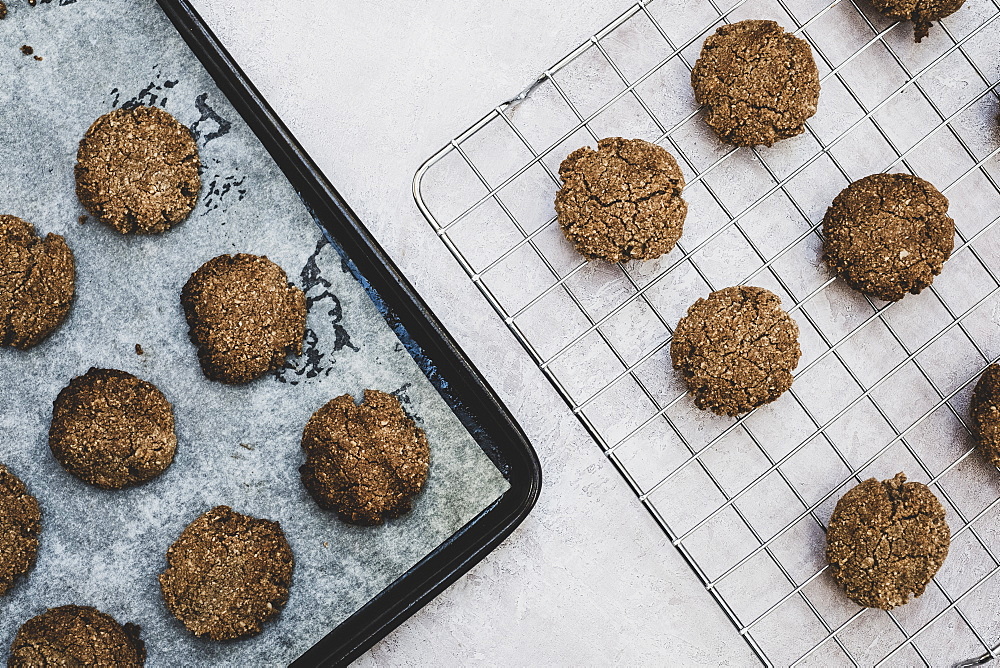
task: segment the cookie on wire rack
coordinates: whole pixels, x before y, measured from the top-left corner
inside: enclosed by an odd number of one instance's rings
[[[970,404],[971,421],[970,428],[978,446],[987,459],[993,466],[1000,467],[1000,365],[995,363],[989,365],[979,379],[974,389]]]
[[[907,482],[903,472],[888,480],[867,479],[850,490],[839,500],[831,517],[827,531],[827,560],[834,578],[852,601],[862,606],[887,610],[904,604],[913,596],[920,596],[944,562],[950,546],[950,531],[945,519],[945,510],[931,490],[920,482]]]
[[[566,237],[582,255],[590,259],[600,258],[612,262],[653,259],[670,252],[682,234],[688,206],[681,196],[685,183],[684,176],[674,157],[663,147],[642,140],[611,137],[599,140],[597,152],[586,146],[573,152],[562,162],[559,171],[563,184],[557,195],[555,205],[559,224]]]
[[[833,272],[858,291],[884,301],[898,301],[908,293],[916,294],[931,284],[935,276],[940,274],[954,247],[955,223],[948,215],[949,200],[930,183],[913,175],[878,173],[855,181],[837,195],[823,219],[824,259]]]
[[[671,346],[672,367],[682,372],[697,406],[725,416],[736,416],[775,400],[792,386],[792,373],[801,355],[798,339],[799,330],[797,324],[780,306],[780,298],[764,288],[740,285],[716,291],[692,305],[675,329]]]
[[[925,37],[929,36],[929,30],[933,22],[940,20],[959,10],[964,4],[966,0],[872,0],[873,6],[887,18],[895,20],[908,20],[913,22],[915,41],[919,43]]]
[[[715,33],[707,38],[691,74],[691,80],[697,102],[706,107],[705,119],[722,141],[738,146],[771,146],[780,140],[796,136],[804,132],[806,121],[817,112],[820,89],[819,75],[809,43],[785,31],[777,22],[765,20],[745,20],[733,24],[720,26]]]

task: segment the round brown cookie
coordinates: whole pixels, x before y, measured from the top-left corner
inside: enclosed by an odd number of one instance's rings
[[[970,426],[974,439],[991,464],[1000,468],[1000,365],[994,363],[989,365],[978,381],[974,389],[970,404],[971,422]]]
[[[351,395],[343,395],[330,401],[314,413],[304,429],[302,444],[308,459],[300,469],[303,485],[322,508],[336,511],[344,521],[362,525],[375,525],[410,511],[412,498],[423,488],[428,476],[430,452],[426,435],[404,412],[396,396],[375,390],[365,390],[363,402],[358,406]]]
[[[897,301],[909,293],[917,294],[940,273],[953,248],[955,229],[954,221],[947,215],[949,201],[928,182],[907,174],[874,174],[854,182],[838,194],[825,214],[823,225],[825,261],[836,274],[856,290],[884,301]]]
[[[171,405],[154,385],[123,371],[92,368],[86,374],[72,379],[56,398],[49,433],[49,446],[54,456],[66,470],[89,483],[104,489],[119,489],[152,479],[168,468],[173,459],[177,444]]]
[[[708,297],[695,302],[679,322],[673,336],[671,351],[673,367],[683,373],[697,406],[725,416],[735,416],[775,400],[792,385],[792,373],[801,355],[798,339],[799,328],[795,322],[780,306],[780,298],[764,288],[748,286],[734,286],[711,293]]]
[[[201,367],[206,378],[229,384],[244,384],[281,367],[289,353],[300,355],[305,334],[306,306],[303,291],[289,283],[284,270],[264,256],[239,254],[219,256],[208,261],[195,271],[183,287],[181,300],[189,327],[190,338],[197,348]]]
[[[739,146],[772,145],[777,141],[801,134],[807,121],[817,110],[820,87],[818,72],[808,43],[786,32],[776,22],[763,20],[745,20],[734,24],[720,26],[714,34],[706,39],[692,72],[692,84],[697,102],[706,106],[706,121],[723,141]]]
[[[120,108],[102,116],[93,123],[80,143],[75,170],[77,197],[90,213],[123,234],[150,234],[161,233],[187,218],[196,205],[200,186],[198,149],[191,132],[166,111],[157,107],[138,106],[133,108]]]
[[[200,516],[187,526],[167,552],[168,567],[159,577],[163,598],[168,610],[196,636],[219,640],[230,640],[260,633],[262,624],[278,614],[287,601],[294,567],[293,555],[279,523],[240,514],[225,506],[218,506]]]
[[[30,223],[14,216],[0,215],[0,345],[23,349],[29,348],[39,343],[64,321],[70,309],[75,293],[75,266],[73,254],[62,236],[50,233],[42,240]]]
[[[24,483],[2,464],[0,464],[0,596],[6,594],[13,586],[16,579],[27,572],[34,564],[38,549],[41,530],[41,513],[36,499],[30,495]]]
[[[859,605],[887,610],[906,603],[911,596],[920,596],[947,556],[950,543],[950,532],[945,520],[945,510],[927,486],[916,482],[906,482],[905,474],[899,473],[893,479],[880,481],[872,477],[852,488],[839,500],[831,517],[827,532],[827,557],[833,577],[844,589],[848,597]]]
[[[653,259],[671,251],[680,237],[688,206],[681,196],[685,181],[677,162],[665,148],[642,140],[613,137],[599,140],[597,152],[588,147],[577,149],[562,162],[559,172],[563,185],[557,195],[555,205],[559,223],[565,235],[581,254],[589,258],[602,258],[610,262],[619,262],[631,259]]]
[[[922,39],[928,35],[932,23],[948,16],[955,12],[963,6],[965,0],[872,0],[872,5],[886,17],[895,20],[908,20],[914,23],[915,40],[919,43]]]
[[[8,661],[8,668],[36,668],[42,666],[112,666],[125,668],[140,667],[145,664],[146,650],[140,635],[141,627],[130,623],[121,626],[114,618],[92,607],[68,605],[51,609],[25,622],[18,631],[12,644]]]

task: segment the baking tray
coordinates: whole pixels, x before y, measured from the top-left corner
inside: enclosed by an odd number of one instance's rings
[[[414,176],[414,197],[432,227],[621,475],[764,665],[944,665],[990,661],[1000,653],[1000,619],[995,612],[1000,580],[1000,475],[975,451],[966,425],[969,396],[982,369],[1000,358],[1000,129],[1000,53],[1000,1],[971,0],[914,44],[912,24],[887,21],[865,0],[640,0],[551,66],[521,94],[498,105],[430,157]],[[661,144],[675,155],[685,174],[689,210],[683,235],[674,251],[656,260],[618,264],[584,261],[565,240],[553,215],[559,163],[573,150],[607,136],[637,137]],[[907,171],[932,181],[949,197],[957,229],[955,251],[931,287],[894,304],[872,302],[834,278],[821,261],[821,220],[833,197],[851,181],[881,171]],[[715,289],[743,283],[765,286],[778,294],[800,328],[803,353],[792,389],[775,402],[734,420],[696,409],[668,356],[673,328],[691,303]],[[839,496],[865,477],[889,478],[899,471],[930,486],[943,503],[953,535],[950,555],[922,597],[889,612],[860,608],[845,599],[824,562],[825,525]],[[817,113],[800,136],[755,149],[726,147],[707,127],[691,89],[690,74],[703,42],[719,25],[746,19],[772,19],[811,44],[823,84]]]
[[[320,309],[331,305],[330,341],[344,331],[338,327],[350,307],[379,313],[385,334],[382,339],[397,341],[379,354],[386,358],[399,352],[436,392],[438,399],[427,398],[420,387],[404,384],[397,390],[408,409],[421,405],[432,406],[436,401],[444,401],[466,436],[440,446],[443,449],[460,449],[466,437],[482,451],[478,457],[491,463],[507,490],[482,505],[481,510],[442,541],[415,558],[399,558],[393,566],[401,571],[378,570],[379,580],[388,579],[387,583],[333,627],[307,642],[290,631],[281,639],[286,653],[297,643],[306,643],[290,656],[300,655],[295,665],[339,665],[349,663],[468,570],[501,542],[525,518],[540,494],[540,466],[528,441],[496,395],[432,314],[392,262],[290,133],[186,0],[151,0],[124,3],[117,9],[121,15],[150,11],[150,20],[137,18],[131,26],[144,29],[153,24],[158,31],[167,23],[161,20],[164,14],[205,69],[226,102],[213,101],[214,91],[193,101],[202,118],[194,124],[200,147],[244,122],[296,194],[310,217],[324,230],[315,246],[301,250],[301,257],[309,256],[299,276],[295,275],[296,266],[285,266],[291,281],[301,283],[309,281],[319,292],[317,262],[324,262],[333,267],[326,277],[335,286],[315,296]],[[218,391],[223,398],[238,402],[228,391],[199,385],[192,390],[169,390],[173,380],[163,380],[163,384],[145,367],[130,368],[128,358],[109,350],[124,345],[121,341],[106,341],[106,350],[68,342],[77,318],[102,317],[105,321],[120,318],[116,324],[125,337],[131,336],[130,318],[138,315],[102,310],[85,301],[90,260],[79,250],[94,251],[81,241],[76,247],[79,278],[86,284],[78,287],[78,302],[68,320],[45,345],[68,347],[79,359],[73,374],[59,370],[54,376],[63,376],[63,383],[95,362],[127,360],[114,365],[158,383],[174,403],[181,424],[181,403],[186,400],[203,403],[204,392]],[[7,436],[24,434],[20,420],[26,420],[33,435],[26,452],[6,446],[0,458],[14,458],[21,466],[13,466],[42,502],[44,516],[58,520],[51,511],[51,496],[57,492],[65,498],[62,486],[68,484],[82,498],[81,508],[100,508],[100,505],[88,506],[95,491],[83,487],[74,488],[67,475],[45,463],[46,454],[40,456],[42,472],[33,477],[21,473],[31,460],[31,447],[44,448],[43,425],[47,423],[47,409],[43,406],[24,410],[15,389],[2,388],[7,406],[0,417],[0,429]],[[65,225],[66,218],[76,227],[76,213],[0,191],[0,208],[15,214],[27,209],[32,215],[22,216],[34,222],[41,233],[69,230],[70,235],[110,235],[103,238],[110,263],[131,261],[115,255],[119,241],[127,252],[153,258],[158,250],[143,240],[119,240],[93,220],[78,231]],[[94,1],[76,4],[75,0],[43,1],[33,10],[22,3],[10,6],[13,14],[0,23],[0,48],[17,50],[26,33],[31,33],[32,20],[59,22],[56,14],[43,13],[80,11],[92,19],[93,35],[79,35],[80,44],[100,38],[100,31],[113,29],[96,24],[101,11],[107,11],[107,25],[115,26],[114,2]],[[247,194],[248,183],[226,173],[225,165],[203,163],[203,190],[198,208],[190,219],[162,237],[161,245],[183,237],[185,226],[203,224],[196,219],[207,214],[209,220],[219,216],[220,207],[231,206]],[[46,557],[56,546],[62,552],[67,544],[43,528],[42,546],[37,569],[18,585],[19,588],[37,586],[39,602],[95,604],[112,613],[122,621],[134,621],[143,626],[144,619],[134,617],[128,610],[117,610],[114,603],[79,599],[83,590],[67,580],[40,584],[31,581],[48,568]],[[315,344],[312,349],[315,356],[291,361],[288,368],[258,382],[279,383],[289,391],[336,377],[338,363],[347,364],[343,357],[335,360],[334,349],[320,351]],[[61,48],[70,49],[36,30],[31,38],[37,54],[45,60],[31,62],[30,58],[16,67],[55,67],[62,77],[85,77],[93,70],[94,62],[66,62],[58,58]],[[107,102],[115,107],[132,93],[137,93],[132,102],[167,105],[166,97],[179,95],[185,84],[162,74],[170,65],[155,63],[156,77],[147,87],[130,91],[111,89]],[[13,140],[0,152],[0,159],[12,170],[8,182],[22,185],[45,171],[51,174],[58,164],[37,166],[31,162],[33,155],[16,155],[15,150],[24,147]],[[246,642],[207,644],[204,641],[191,642],[207,651],[205,662],[254,664],[267,662],[263,654],[256,658]],[[17,357],[17,351],[5,351],[1,361],[10,370],[33,359],[32,371],[39,374],[39,386],[51,382],[52,367],[62,363],[39,362],[39,349],[27,353],[35,358]],[[21,81],[30,81],[31,69],[16,69],[7,79],[0,79],[0,96],[5,104],[16,104],[29,97],[18,92]],[[65,129],[59,95],[53,95],[43,114],[52,114],[38,123],[50,123],[54,136]],[[344,281],[353,281],[364,289],[361,293],[371,299],[366,308],[348,295],[340,294],[340,301],[328,291],[337,289],[349,291]],[[257,639],[265,643],[283,617],[286,619],[297,595],[294,581],[289,606]],[[364,553],[366,542],[381,534],[352,533],[344,529],[359,555]],[[62,555],[78,567],[90,560],[89,569],[99,569],[100,555]],[[378,372],[388,379],[407,365],[398,360],[376,360],[388,369]],[[156,654],[157,637],[145,637],[151,650],[149,666],[170,663],[162,654]],[[177,37],[164,34],[137,37],[147,39],[151,51]],[[408,520],[405,517],[395,526],[374,528],[370,531],[394,532],[405,537]],[[457,454],[469,470],[483,470],[474,453]],[[1,630],[8,640],[23,619],[6,618]],[[232,504],[237,510],[254,514],[253,507],[240,507],[242,498],[219,498],[212,502]],[[258,445],[256,451],[230,455],[235,461],[261,456],[267,445]],[[439,499],[449,499],[451,480],[432,481],[442,495]],[[156,345],[147,351],[142,363],[150,362],[150,368],[156,368]],[[179,456],[193,447],[179,430]],[[272,183],[257,183],[265,195],[282,189]],[[290,489],[297,489],[288,470],[279,474],[278,487],[287,477]],[[239,121],[219,113],[220,106],[239,114]],[[136,494],[152,493],[158,483],[142,486]],[[266,463],[251,470],[265,477],[270,466]],[[425,415],[430,425],[447,422],[445,418]],[[71,186],[71,176],[58,176],[57,183]],[[167,545],[176,535],[157,536],[156,540]],[[309,565],[299,558],[295,578]],[[263,226],[281,224],[270,219],[251,222]],[[429,432],[432,447],[432,480],[434,473],[434,435]],[[182,324],[170,336],[183,338]],[[4,603],[9,606],[19,590],[16,588]],[[150,306],[136,297],[135,308]],[[174,474],[180,459],[162,477]],[[326,519],[335,528],[338,521],[331,514]],[[246,486],[262,484],[258,479],[246,483]],[[193,517],[172,523],[182,526]],[[332,275],[339,268],[345,278]],[[72,172],[72,161],[62,166]],[[289,535],[294,550],[296,537]],[[247,499],[259,498],[249,491]],[[414,513],[419,515],[420,497]],[[121,498],[96,495],[101,499]],[[162,11],[160,20],[152,14]],[[323,610],[314,610],[318,619]],[[63,106],[71,107],[67,97]],[[167,532],[176,534],[177,526]],[[316,308],[310,308],[310,320]],[[159,289],[159,285],[150,286],[151,290]]]

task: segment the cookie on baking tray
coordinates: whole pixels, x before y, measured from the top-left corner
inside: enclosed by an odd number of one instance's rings
[[[41,513],[37,501],[28,491],[24,483],[6,467],[0,463],[0,597],[11,589],[18,578],[28,572],[34,564],[39,546],[39,538],[41,531]]]
[[[138,668],[144,665],[147,651],[140,637],[140,626],[129,623],[122,626],[112,617],[92,607],[68,605],[51,609],[25,622],[18,631],[11,647],[8,668],[37,668],[43,666],[101,666],[127,668]]]
[[[229,640],[258,634],[265,622],[278,615],[287,601],[294,567],[293,554],[279,523],[240,514],[227,506],[218,506],[204,513],[187,526],[167,551],[168,567],[159,577],[163,599],[169,611],[196,636],[219,640]]]
[[[40,343],[66,319],[75,295],[75,266],[73,254],[62,236],[50,233],[43,239],[39,237],[31,223],[10,215],[0,215],[0,345],[20,349],[28,349]]]
[[[300,469],[303,484],[320,507],[336,511],[348,523],[374,525],[409,512],[413,498],[423,487],[428,477],[430,452],[426,435],[403,410],[397,397],[377,390],[365,390],[363,402],[358,406],[351,395],[343,395],[330,401],[312,415],[303,432],[302,445],[308,459]]]
[[[98,118],[87,131],[79,146],[75,174],[78,199],[90,213],[122,234],[155,234],[164,232],[187,218],[197,204],[200,185],[198,148],[191,131],[160,107],[138,106],[131,108],[119,108]]]

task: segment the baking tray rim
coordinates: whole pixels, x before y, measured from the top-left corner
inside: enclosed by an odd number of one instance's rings
[[[508,481],[510,488],[484,510],[322,638],[294,662],[293,666],[348,665],[443,591],[499,545],[524,520],[537,501],[541,488],[541,465],[525,434],[484,378],[276,114],[188,0],[156,0],[159,5],[226,98],[263,145],[313,215],[346,256],[371,297],[371,287],[377,295],[380,310],[392,329],[402,328],[416,348],[406,346],[439,392]],[[416,356],[423,357],[435,367],[431,375]]]

